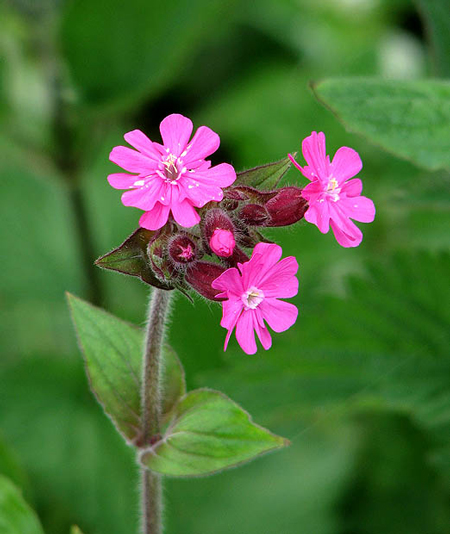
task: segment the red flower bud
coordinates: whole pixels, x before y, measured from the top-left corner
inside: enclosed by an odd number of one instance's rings
[[[230,230],[220,229],[222,228],[216,228],[213,233],[210,239],[209,245],[211,249],[217,256],[222,257],[230,257],[233,253],[235,246],[235,240],[233,234]]]
[[[191,285],[193,289],[206,298],[217,302],[219,300],[214,297],[221,291],[212,288],[211,283],[217,278],[227,269],[215,263],[199,261],[187,267],[185,280]]]
[[[195,243],[188,235],[184,234],[180,234],[172,238],[170,242],[168,247],[169,255],[172,261],[177,265],[185,265],[192,262],[196,260],[197,256],[197,247]]]
[[[249,225],[254,226],[264,226],[270,217],[265,207],[261,205],[255,204],[247,204],[240,210],[239,215],[240,220]]]
[[[234,227],[233,223],[230,218],[225,211],[219,208],[215,208],[208,211],[205,217],[204,230],[205,237],[208,243],[216,229],[220,229],[227,230],[234,234]]]
[[[291,225],[302,219],[308,207],[307,201],[301,196],[302,190],[297,187],[284,187],[279,190],[277,195],[266,203],[265,207],[270,216],[270,220],[266,222],[265,226],[274,227]]]

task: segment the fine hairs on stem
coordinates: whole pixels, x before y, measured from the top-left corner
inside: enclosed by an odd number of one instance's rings
[[[171,292],[154,288],[150,297],[146,335],[143,358],[143,374],[141,398],[142,406],[142,421],[143,443],[148,444],[153,436],[157,435],[160,430],[161,408],[161,374],[162,367],[161,356]],[[162,524],[161,520],[162,510],[162,490],[160,476],[143,467],[142,472],[142,534],[162,534]]]

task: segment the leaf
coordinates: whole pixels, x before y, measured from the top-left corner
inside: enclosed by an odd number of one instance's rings
[[[221,0],[174,0],[169,3],[157,3],[144,0],[130,0],[126,2],[119,0],[80,0],[69,4],[63,15],[61,38],[64,52],[74,81],[84,102],[91,106],[103,107],[114,105],[122,109],[135,106],[138,99],[147,98],[161,90],[172,80],[176,80],[186,63],[204,43],[206,37],[214,32],[217,24],[226,25],[227,15],[234,7],[234,3]]]
[[[140,459],[143,465],[156,472],[172,476],[191,476],[206,475],[241,464],[269,451],[289,445],[288,441],[253,423],[248,413],[226,396],[219,392],[205,389],[198,389],[187,394],[178,404],[171,423],[161,440],[141,453]]]
[[[83,534],[79,527],[75,525],[71,527],[71,530],[70,534]]]
[[[370,141],[390,152],[428,170],[450,169],[450,152],[449,148],[450,128],[450,82],[432,80],[422,81],[400,81],[363,78],[335,78],[312,84],[313,91],[318,100],[332,111],[350,131],[366,136]]]
[[[291,161],[287,157],[276,162],[270,163],[237,173],[237,178],[233,185],[237,186],[240,185],[245,185],[253,187],[263,187],[266,189],[274,189],[289,169],[291,165]]]
[[[450,4],[449,0],[415,0],[424,21],[431,47],[432,56],[434,64],[435,72],[443,77],[450,77]]]
[[[80,345],[84,355],[91,388],[98,400],[121,434],[132,443],[140,438],[141,410],[140,399],[141,387],[143,335],[142,330],[68,293],[68,300]],[[170,347],[165,347],[164,352],[165,368],[162,391],[164,396],[163,413],[166,417],[172,410],[178,399],[185,394],[184,370],[176,354]]]
[[[7,477],[10,481],[21,489],[27,495],[29,492],[29,482],[27,476],[22,467],[15,453],[3,440],[0,434],[0,475]]]
[[[18,488],[6,477],[0,475],[0,532],[6,534],[45,534],[34,511],[27,504]]]
[[[117,248],[96,260],[95,264],[102,268],[116,271],[125,274],[138,277],[143,281],[151,285],[160,289],[168,290],[173,287],[160,281],[155,275],[149,265],[147,258],[147,245],[156,232],[144,229],[145,228],[139,228],[132,234]]]

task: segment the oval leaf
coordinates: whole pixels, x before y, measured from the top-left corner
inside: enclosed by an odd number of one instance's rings
[[[350,131],[361,134],[393,154],[406,159],[428,170],[436,170],[450,167],[450,152],[449,148],[450,130],[450,83],[436,80],[420,81],[396,81],[392,80],[347,78],[326,80],[312,86],[314,93],[320,102],[331,109]]]
[[[220,392],[206,389],[199,389],[189,393],[181,400],[176,408],[173,419],[163,438],[151,447],[142,451],[140,459],[143,465],[156,472],[171,476],[192,476],[207,475],[251,460],[262,454],[289,445],[288,440],[275,435],[254,423],[249,414],[233,401]]]
[[[112,270],[125,274],[138,277],[143,281],[152,286],[166,290],[172,289],[172,287],[160,281],[155,275],[149,265],[147,258],[147,245],[156,232],[144,229],[145,228],[139,228],[124,241],[119,247],[97,259],[95,263],[98,266],[105,269]]]
[[[45,534],[34,511],[28,505],[25,501],[19,489],[8,479],[0,474],[0,532],[7,534]]]
[[[263,187],[266,189],[274,189],[289,169],[291,165],[291,161],[287,157],[279,161],[267,164],[237,173],[237,178],[233,185],[235,186],[240,185],[245,185],[253,187]]]
[[[68,293],[68,299],[80,346],[84,356],[91,388],[98,400],[119,431],[130,443],[139,442],[141,421],[141,405],[140,401],[142,366],[142,351],[144,335],[142,330]],[[176,354],[170,347],[165,347],[164,352],[163,401],[163,413],[166,419],[176,403],[185,393],[185,383],[183,367]]]

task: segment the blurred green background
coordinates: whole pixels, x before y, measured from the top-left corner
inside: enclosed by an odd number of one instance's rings
[[[233,342],[224,354],[220,306],[178,296],[172,314],[169,340],[185,364],[189,388],[207,386],[221,389],[253,414],[255,421],[292,440],[291,448],[210,478],[167,481],[165,490],[167,533],[324,534],[442,534],[450,532],[450,176],[442,171],[429,173],[386,153],[344,129],[332,114],[315,101],[307,82],[333,76],[366,75],[408,80],[446,73],[427,45],[427,28],[445,33],[450,20],[449,1],[431,0],[427,6],[443,8],[432,24],[426,24],[417,5],[409,0],[174,0],[165,3],[146,0],[8,0],[0,5],[1,230],[2,234],[0,408],[0,472],[14,482],[37,513],[47,534],[68,533],[71,524],[78,524],[85,534],[124,534],[138,531],[138,472],[131,450],[124,444],[90,393],[64,298],[66,290],[98,304],[126,320],[143,325],[149,289],[135,279],[93,269],[92,261],[120,243],[136,228],[140,211],[120,205],[120,194],[107,184],[106,176],[117,168],[107,160],[111,147],[123,143],[123,133],[138,127],[157,141],[160,120],[174,111],[191,117],[195,127],[206,124],[221,135],[221,145],[212,162],[229,161],[239,170],[282,158],[314,130],[326,132],[329,154],[344,144],[357,149],[363,160],[364,193],[376,202],[376,222],[363,226],[364,240],[358,249],[342,249],[331,234],[325,236],[308,224],[266,232],[300,263],[299,320],[294,328],[275,337],[272,350],[248,357]],[[299,185],[301,176],[291,169],[284,182]]]

